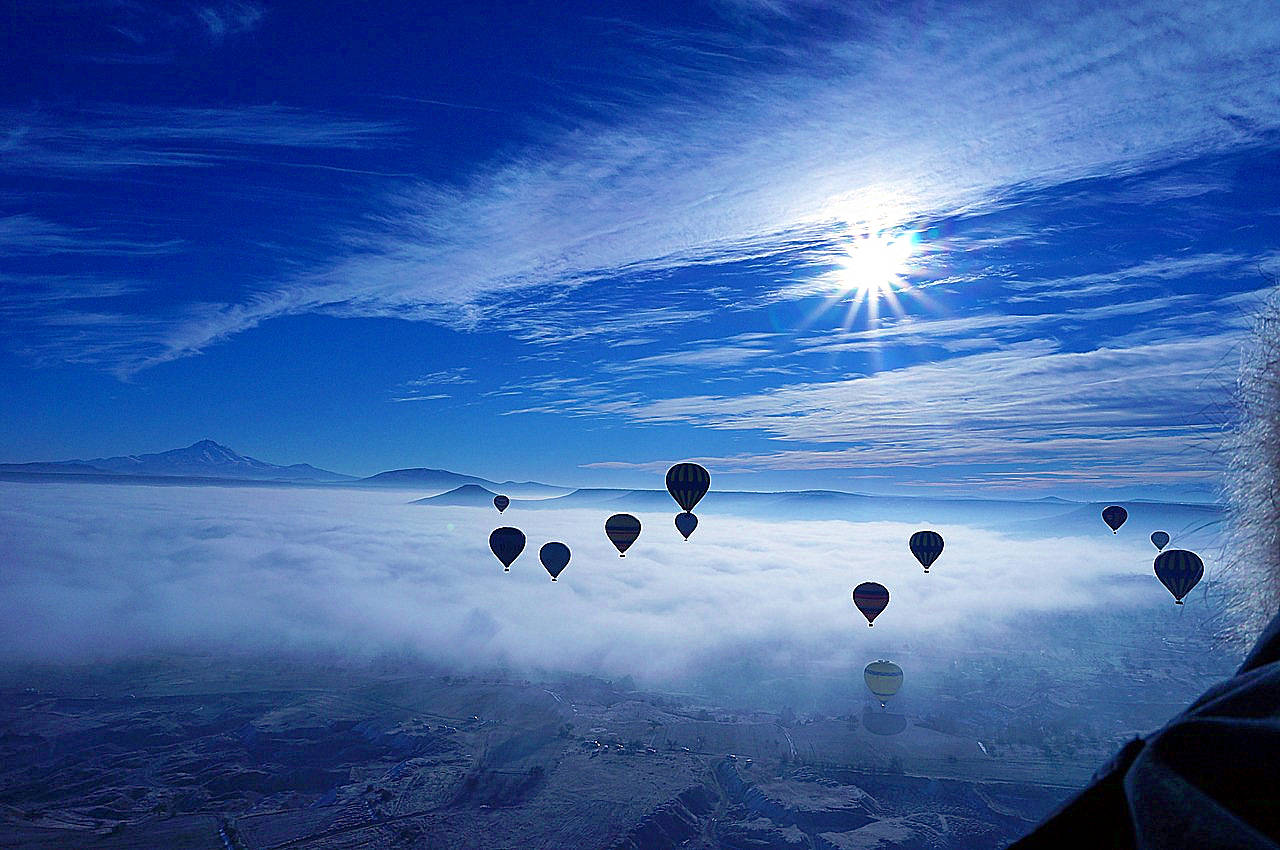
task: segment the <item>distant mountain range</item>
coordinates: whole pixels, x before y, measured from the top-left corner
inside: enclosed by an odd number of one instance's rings
[[[392,470],[359,479],[306,464],[278,465],[242,455],[212,440],[202,440],[187,447],[164,452],[97,459],[0,465],[0,479],[34,481],[136,482],[162,484],[373,487],[433,493],[414,504],[492,508],[493,495],[501,493],[513,499],[509,511],[582,508],[652,514],[675,513],[675,506],[665,489],[567,488],[535,482],[498,482],[441,469],[415,468]],[[766,519],[889,521],[929,524],[961,523],[1012,530],[1051,524],[1063,531],[1100,526],[1099,512],[1103,503],[1076,502],[1050,497],[1027,500],[879,496],[824,490],[766,492],[712,490],[697,507],[698,514],[729,514]],[[1131,517],[1125,533],[1162,528],[1174,535],[1211,530],[1221,522],[1221,509],[1211,505],[1124,501]]]
[[[476,491],[490,492],[487,499],[491,500],[494,493],[502,493],[514,498],[537,499],[564,495],[573,492],[573,488],[560,487],[534,482],[520,482],[508,481],[500,483],[481,478],[440,469],[424,468],[410,468],[384,472],[358,480],[359,485],[444,491],[464,487],[474,487]]]
[[[300,481],[323,482],[355,481],[354,477],[314,467],[308,464],[277,465],[242,455],[227,447],[206,438],[187,447],[156,453],[81,460],[17,464],[0,464],[0,472],[93,475],[112,475],[154,477],[215,478],[260,481]]]
[[[823,490],[766,492],[711,490],[697,506],[699,516],[729,515],[769,520],[838,520],[858,522],[903,522],[943,528],[949,525],[977,526],[1010,532],[1051,530],[1063,534],[1094,532],[1110,536],[1099,515],[1105,502],[1089,503],[1069,501],[1055,497],[1027,500],[882,496]],[[560,495],[513,499],[502,517],[515,525],[526,511],[578,509],[635,513],[642,517],[676,513],[678,509],[667,490],[580,488]],[[1222,520],[1221,509],[1213,505],[1133,501],[1125,501],[1130,518],[1121,534],[1126,538],[1135,533],[1145,537],[1158,528],[1170,532],[1180,544],[1200,543],[1213,536]],[[492,498],[499,492],[512,493],[469,483],[442,493],[415,500],[413,504],[434,507],[473,507],[493,510]]]
[[[442,492],[467,484],[506,493],[517,498],[542,498],[569,494],[573,489],[532,482],[499,482],[439,469],[415,468],[386,471],[366,478],[346,475],[305,464],[278,465],[243,455],[212,440],[205,439],[186,447],[163,452],[86,460],[0,464],[0,476],[48,481],[51,476],[71,476],[79,480],[114,480],[159,479],[164,483],[176,483],[181,480],[232,482],[317,483],[396,488]]]

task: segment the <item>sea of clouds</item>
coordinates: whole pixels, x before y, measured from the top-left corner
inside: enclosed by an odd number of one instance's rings
[[[859,685],[861,667],[870,659],[908,655],[945,666],[949,652],[1033,644],[1070,645],[1073,633],[1029,635],[1027,623],[1104,625],[1153,615],[1175,630],[1199,623],[1204,609],[1179,614],[1149,571],[1154,552],[1144,533],[1067,536],[1004,533],[964,526],[942,528],[948,547],[931,574],[925,575],[906,547],[915,526],[902,523],[747,519],[707,514],[689,542],[680,539],[669,514],[639,513],[645,529],[627,556],[620,559],[601,529],[609,510],[507,510],[412,505],[408,492],[345,489],[0,483],[0,662],[112,660],[167,652],[264,653],[284,657],[311,652],[358,661],[405,653],[458,672],[506,671],[529,675],[576,673],[633,678],[639,685],[680,689],[728,670],[727,675],[832,677]],[[507,574],[487,548],[488,532],[507,523],[524,529],[529,545]],[[872,630],[851,604],[850,590],[865,579],[884,583],[893,596]],[[537,548],[551,539],[569,544],[573,560],[555,584],[537,561]]]

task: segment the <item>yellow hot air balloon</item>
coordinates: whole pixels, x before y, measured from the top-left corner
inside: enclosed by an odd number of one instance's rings
[[[864,671],[864,678],[868,688],[871,692],[880,702],[883,707],[888,699],[897,693],[901,687],[903,679],[903,671],[897,664],[882,660],[877,660],[867,665]]]

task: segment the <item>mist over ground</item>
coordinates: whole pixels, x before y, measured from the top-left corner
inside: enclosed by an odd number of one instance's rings
[[[645,531],[622,560],[601,530],[608,509],[526,511],[411,505],[414,492],[365,490],[3,483],[0,487],[0,545],[6,562],[0,589],[0,656],[6,663],[112,661],[169,653],[264,654],[280,659],[320,658],[360,664],[390,655],[417,659],[448,671],[533,677],[581,674],[630,679],[641,687],[701,694],[728,703],[776,707],[784,703],[830,710],[866,698],[860,670],[871,660],[890,657],[907,670],[901,704],[910,706],[959,664],[1038,661],[1046,668],[1080,666],[1084,657],[1138,655],[1142,667],[1182,666],[1166,647],[1193,639],[1208,658],[1206,674],[1226,675],[1235,655],[1213,641],[1224,615],[1214,590],[1214,528],[1171,528],[1175,543],[1202,551],[1208,565],[1205,584],[1179,609],[1150,572],[1155,551],[1137,517],[1113,537],[1099,521],[1091,532],[1076,524],[1020,521],[1015,532],[943,523],[947,551],[926,576],[906,548],[914,523],[750,519],[707,513],[689,543],[679,538],[670,512],[638,512]],[[487,548],[488,533],[499,525],[516,525],[528,535],[527,548],[507,574]],[[870,579],[890,588],[891,604],[870,630],[850,601],[851,588]],[[574,558],[555,584],[537,561],[538,547],[554,539],[569,544]],[[1200,675],[1173,689],[1172,698],[1193,696],[1206,679]]]

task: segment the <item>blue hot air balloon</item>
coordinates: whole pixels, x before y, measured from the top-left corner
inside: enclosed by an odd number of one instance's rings
[[[1125,523],[1128,517],[1128,513],[1125,508],[1115,505],[1109,505],[1102,512],[1102,517],[1104,521],[1113,531],[1113,533],[1117,533],[1119,528]]]
[[[691,463],[680,463],[671,467],[666,474],[667,489],[684,512],[691,512],[708,491],[710,482],[710,476],[707,470],[699,464]]]
[[[608,518],[605,524],[606,535],[619,551],[621,557],[625,557],[625,552],[639,536],[641,529],[640,521],[635,517],[629,514],[616,514]]]
[[[540,560],[544,567],[551,576],[551,581],[556,581],[558,576],[562,572],[569,562],[571,555],[569,547],[561,542],[550,542],[541,547],[539,554]]]
[[[489,540],[491,550],[504,566],[504,571],[509,571],[511,565],[522,552],[525,546],[526,540],[525,535],[518,529],[511,527],[500,527],[491,533]]]
[[[693,513],[686,511],[676,515],[675,520],[675,525],[686,541],[694,531],[698,524],[698,518]]]
[[[1170,535],[1166,532],[1162,531],[1156,531],[1151,536],[1151,540],[1158,550],[1162,550],[1167,546],[1171,539]]]
[[[909,542],[910,550],[924,568],[927,574],[931,565],[936,561],[943,551],[944,543],[942,536],[935,531],[923,530],[912,535]]]
[[[1154,567],[1155,574],[1174,597],[1176,604],[1182,605],[1184,597],[1198,584],[1204,573],[1204,565],[1199,556],[1190,551],[1174,549],[1162,552],[1155,560]]]
[[[505,509],[510,505],[510,499],[504,495],[496,495],[493,500],[493,503],[500,513],[505,511]]]
[[[889,602],[889,591],[882,585],[875,582],[865,582],[860,584],[853,590],[852,595],[854,604],[867,620],[869,627],[873,625],[873,621],[887,606]]]

